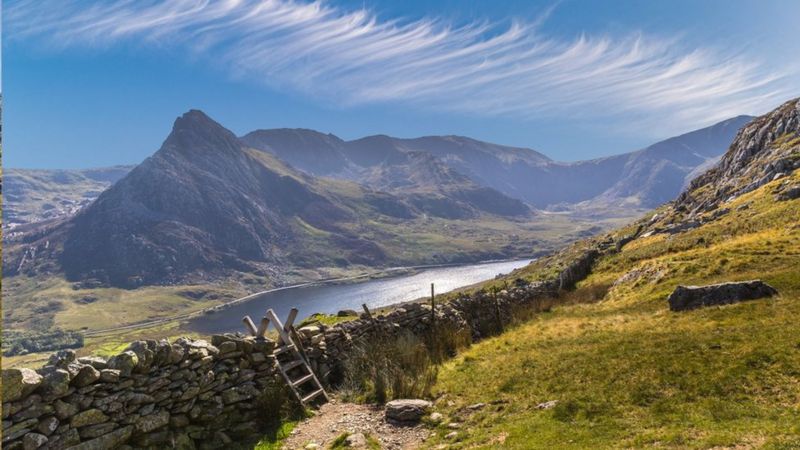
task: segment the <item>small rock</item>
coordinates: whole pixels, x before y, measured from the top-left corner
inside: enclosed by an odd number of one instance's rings
[[[100,371],[100,380],[104,382],[111,383],[115,383],[119,381],[120,377],[120,370],[114,369],[104,369]]]
[[[391,401],[386,404],[385,416],[387,420],[399,422],[406,422],[413,423],[419,421],[431,407],[431,402],[419,399],[403,399],[401,400],[395,400]]]
[[[306,444],[304,447],[305,450],[315,450],[319,448],[319,445],[313,442]]]
[[[457,431],[453,431],[444,436],[447,439],[454,439],[458,436],[458,432]]]
[[[73,428],[78,428],[84,426],[92,425],[105,422],[109,419],[103,412],[98,409],[88,409],[90,410],[83,411],[73,416],[70,423]]]
[[[452,422],[447,424],[447,428],[452,429],[460,429],[462,425],[461,423],[456,422]]]
[[[550,409],[554,407],[558,404],[558,400],[552,400],[542,403],[538,404],[536,407],[537,409],[544,410]]]
[[[364,434],[360,433],[354,433],[347,436],[345,440],[345,446],[352,448],[367,448],[367,440]]]
[[[49,436],[59,427],[60,421],[56,418],[52,416],[41,420],[36,428],[43,434]]]
[[[89,356],[87,357],[82,357],[78,358],[78,362],[82,364],[89,365],[93,367],[98,370],[102,370],[107,368],[107,363],[106,359],[98,356]]]
[[[487,405],[484,403],[477,403],[475,404],[474,404],[467,406],[467,409],[473,411],[481,409]]]
[[[24,436],[23,441],[23,450],[34,450],[39,448],[45,445],[49,441],[48,437],[41,434],[35,433],[29,433]]]
[[[437,412],[433,412],[430,416],[430,421],[435,424],[437,424],[441,423],[444,419],[443,415],[441,413]]]

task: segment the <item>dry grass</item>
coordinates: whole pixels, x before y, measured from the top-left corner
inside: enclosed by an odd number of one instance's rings
[[[670,237],[661,235],[634,241],[619,254],[601,259],[591,276],[563,298],[563,304],[500,336],[478,343],[442,368],[433,393],[441,398],[437,405],[450,418],[466,422],[455,441],[443,438],[450,430],[443,428],[426,445],[452,444],[452,448],[496,448],[496,437],[503,436],[503,448],[758,448],[781,449],[800,448],[800,255],[800,201],[773,202],[771,184],[732,202],[730,214],[703,227]],[[669,312],[665,297],[679,284],[701,284],[759,278],[778,288],[779,297],[681,313]],[[464,406],[484,401],[489,406],[477,412],[468,412]],[[559,401],[555,408],[540,411],[535,405],[552,400]]]

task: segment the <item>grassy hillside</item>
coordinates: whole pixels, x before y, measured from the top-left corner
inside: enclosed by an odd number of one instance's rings
[[[452,421],[463,423],[454,439],[444,437],[453,430],[443,426],[425,445],[434,448],[446,442],[457,448],[577,448],[800,448],[800,200],[776,202],[773,194],[782,179],[744,195],[727,205],[732,212],[699,228],[675,235],[660,234],[630,242],[621,252],[601,259],[590,276],[566,297],[568,302],[506,333],[473,346],[443,367],[436,388],[438,408]],[[779,297],[679,313],[670,312],[665,298],[678,284],[701,284],[759,278],[779,289]],[[552,269],[552,260],[545,260],[513,275],[534,279]],[[555,400],[556,407],[539,409],[536,405]],[[474,412],[465,407],[480,402],[488,404]],[[793,174],[793,183],[800,181],[800,173]]]

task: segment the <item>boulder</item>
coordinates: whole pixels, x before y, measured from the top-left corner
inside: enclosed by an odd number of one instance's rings
[[[18,400],[29,395],[41,385],[43,377],[31,369],[6,369],[2,371],[2,398],[3,402],[9,402]]]
[[[776,195],[775,198],[778,201],[785,201],[800,198],[800,184],[795,186],[790,186],[786,188]]]
[[[425,415],[432,405],[429,401],[418,399],[402,399],[390,401],[386,404],[385,413],[386,420],[404,423],[413,423],[417,422]]]
[[[702,286],[678,286],[670,295],[667,300],[672,311],[684,311],[706,306],[731,304],[743,301],[769,297],[778,294],[777,290],[760,280],[752,280],[741,282],[733,282]]]

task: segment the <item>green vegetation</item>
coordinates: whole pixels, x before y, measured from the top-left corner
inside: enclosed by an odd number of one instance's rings
[[[342,316],[329,314],[315,313],[303,320],[296,328],[300,328],[311,325],[322,324],[328,326],[332,326],[344,322],[357,319],[359,315],[346,315]]]
[[[267,435],[259,442],[255,445],[254,450],[277,450],[281,449],[282,441],[286,439],[299,422],[298,420],[294,420],[290,421],[286,421],[282,423],[272,432]]]
[[[25,355],[29,353],[54,351],[64,349],[70,349],[81,348],[84,344],[84,337],[82,333],[70,331],[54,330],[55,331],[44,333],[39,333],[12,331],[7,331],[3,334],[2,347],[3,356]]]
[[[348,432],[344,432],[335,438],[328,448],[332,450],[350,448],[346,441],[351,434]],[[366,448],[370,450],[379,450],[382,448],[379,441],[375,437],[368,434],[365,436],[366,440]]]
[[[426,446],[448,443],[454,448],[583,448],[758,448],[787,449],[800,447],[800,268],[800,201],[773,202],[774,182],[727,205],[731,212],[702,227],[672,236],[660,235],[635,240],[617,254],[600,259],[591,274],[559,306],[502,335],[478,343],[441,368],[433,392],[444,415],[465,423],[455,440],[444,437],[450,430],[443,426]],[[780,290],[779,297],[679,313],[669,312],[665,298],[678,284],[703,284],[760,278]],[[533,276],[543,268],[534,265],[522,274]],[[465,407],[480,402],[488,405],[475,412]],[[538,409],[537,406],[555,400],[555,407]]]

